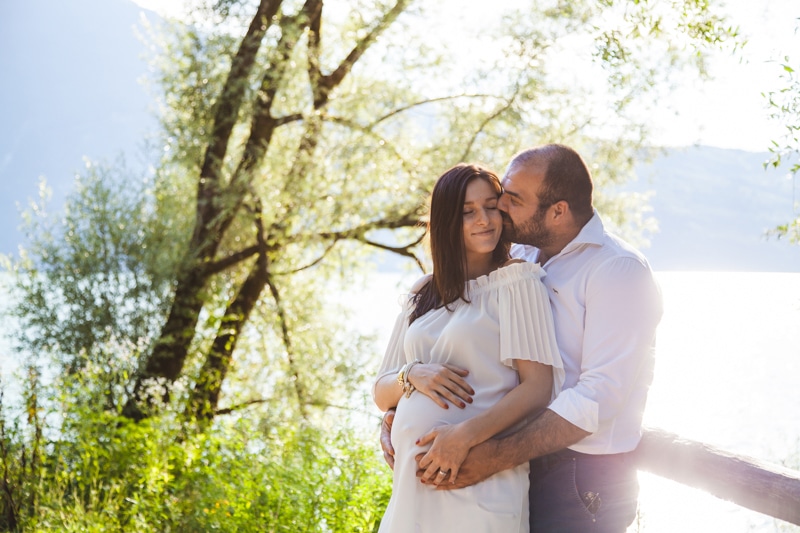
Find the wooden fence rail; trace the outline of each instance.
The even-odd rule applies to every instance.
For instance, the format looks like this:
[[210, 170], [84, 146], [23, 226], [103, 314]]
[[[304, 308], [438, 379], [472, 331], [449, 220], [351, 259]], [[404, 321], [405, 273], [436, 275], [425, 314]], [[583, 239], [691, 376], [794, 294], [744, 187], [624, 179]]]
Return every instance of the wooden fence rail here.
[[639, 469], [694, 487], [704, 490], [717, 497], [731, 501], [744, 507], [800, 526], [800, 472], [776, 465], [770, 464], [748, 457], [736, 455], [717, 449], [701, 442], [691, 441], [658, 429], [646, 429], [636, 452]]

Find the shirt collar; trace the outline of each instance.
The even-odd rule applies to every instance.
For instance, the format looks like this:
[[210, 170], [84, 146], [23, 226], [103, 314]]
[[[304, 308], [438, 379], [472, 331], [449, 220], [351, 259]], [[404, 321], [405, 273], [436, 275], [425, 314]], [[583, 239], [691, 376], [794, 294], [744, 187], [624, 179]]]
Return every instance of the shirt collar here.
[[605, 233], [604, 225], [597, 211], [593, 209], [593, 216], [581, 229], [577, 236], [565, 246], [563, 251], [582, 244], [590, 244], [601, 245], [603, 241], [603, 237]]
[[593, 209], [593, 216], [581, 229], [576, 237], [571, 241], [557, 254], [550, 259], [548, 263], [557, 258], [584, 246], [601, 246], [605, 232], [602, 221], [597, 211]]

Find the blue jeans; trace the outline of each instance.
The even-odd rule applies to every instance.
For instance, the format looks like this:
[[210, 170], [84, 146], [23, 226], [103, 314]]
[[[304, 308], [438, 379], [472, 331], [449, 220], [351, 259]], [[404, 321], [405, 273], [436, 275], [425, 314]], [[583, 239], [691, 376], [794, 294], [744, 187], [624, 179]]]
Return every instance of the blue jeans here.
[[600, 455], [589, 455], [567, 450], [563, 450], [531, 461], [529, 498], [531, 533], [623, 533], [635, 518], [639, 491], [636, 467], [630, 454]]

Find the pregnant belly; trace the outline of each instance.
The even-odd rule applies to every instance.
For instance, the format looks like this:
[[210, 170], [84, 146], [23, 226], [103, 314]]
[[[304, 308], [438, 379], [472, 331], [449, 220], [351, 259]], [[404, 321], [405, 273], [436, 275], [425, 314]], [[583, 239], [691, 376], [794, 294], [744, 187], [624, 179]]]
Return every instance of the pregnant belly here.
[[416, 441], [435, 427], [443, 425], [458, 423], [475, 416], [484, 410], [480, 405], [485, 405], [485, 401], [481, 401], [480, 397], [476, 396], [474, 402], [461, 409], [450, 404], [448, 409], [442, 408], [427, 396], [417, 391], [408, 398], [402, 397], [398, 405], [392, 428], [392, 442], [398, 460], [407, 454], [415, 455], [426, 450], [429, 446], [422, 448], [415, 445]]

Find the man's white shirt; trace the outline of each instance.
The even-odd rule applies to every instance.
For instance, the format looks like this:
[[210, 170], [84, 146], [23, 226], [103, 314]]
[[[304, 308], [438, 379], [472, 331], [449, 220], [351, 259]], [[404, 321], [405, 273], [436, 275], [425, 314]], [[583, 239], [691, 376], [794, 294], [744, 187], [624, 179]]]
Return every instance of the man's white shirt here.
[[[553, 311], [556, 337], [565, 368], [565, 382], [562, 390], [548, 408], [591, 435], [569, 448], [588, 454], [610, 454], [632, 451], [641, 439], [641, 422], [654, 369], [656, 329], [662, 314], [662, 302], [660, 290], [649, 265], [641, 253], [619, 238], [606, 232], [597, 212], [565, 248], [542, 265], [546, 273], [542, 280], [547, 288]], [[538, 262], [538, 248], [514, 244], [511, 251], [512, 256], [533, 262]]]

